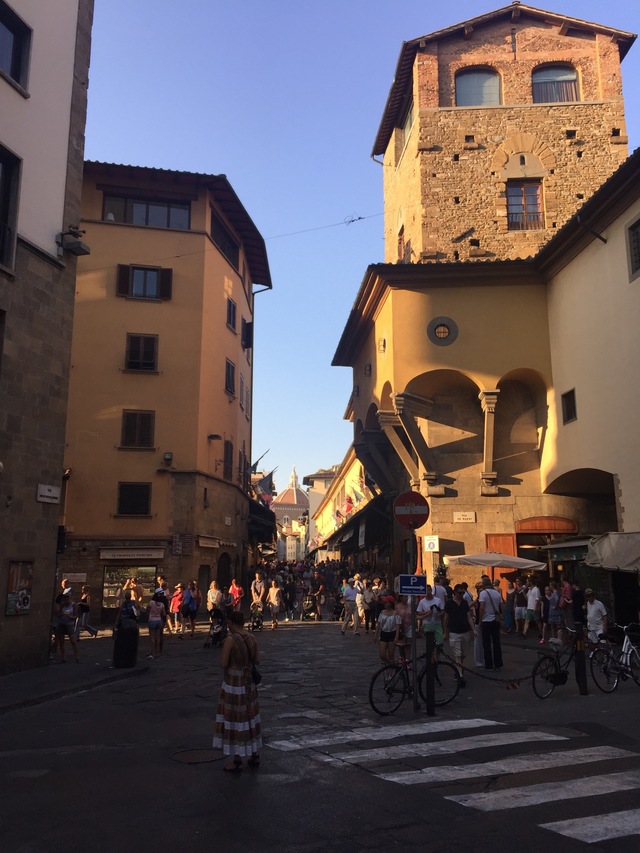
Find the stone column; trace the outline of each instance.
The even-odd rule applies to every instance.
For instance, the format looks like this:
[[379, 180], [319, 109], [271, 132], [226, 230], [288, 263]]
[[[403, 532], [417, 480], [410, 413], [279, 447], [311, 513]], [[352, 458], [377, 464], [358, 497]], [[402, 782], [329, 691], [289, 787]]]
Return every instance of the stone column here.
[[482, 391], [478, 394], [484, 414], [484, 437], [483, 460], [483, 470], [481, 474], [482, 483], [481, 488], [481, 495], [490, 496], [498, 494], [498, 488], [495, 484], [497, 473], [493, 469], [495, 410], [499, 389]]

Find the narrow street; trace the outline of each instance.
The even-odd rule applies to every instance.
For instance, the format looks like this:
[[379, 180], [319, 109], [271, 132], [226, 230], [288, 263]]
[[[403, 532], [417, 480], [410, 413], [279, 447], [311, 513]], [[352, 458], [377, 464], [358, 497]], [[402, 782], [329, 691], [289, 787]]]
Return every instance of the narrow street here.
[[[204, 628], [192, 639], [167, 638], [164, 660], [146, 661], [146, 635], [142, 637], [137, 671], [109, 670], [110, 636], [80, 642], [82, 664], [69, 663], [5, 678], [2, 706], [19, 687], [32, 705], [1, 713], [0, 774], [3, 794], [2, 846], [15, 851], [156, 850], [156, 839], [172, 849], [243, 851], [252, 846], [290, 851], [407, 849], [440, 850], [445, 843], [463, 851], [492, 851], [508, 837], [523, 851], [588, 849], [626, 851], [638, 850], [640, 759], [637, 736], [638, 686], [624, 682], [613, 696], [599, 693], [590, 681], [590, 696], [580, 697], [572, 677], [546, 701], [536, 700], [528, 680], [515, 687], [516, 680], [529, 674], [537, 653], [515, 638], [505, 642], [505, 668], [499, 681], [469, 673], [467, 688], [433, 717], [415, 713], [409, 700], [393, 716], [380, 717], [368, 706], [368, 683], [378, 666], [377, 651], [369, 636], [341, 636], [338, 623], [285, 623], [274, 632], [264, 629], [258, 637], [263, 656], [260, 696], [265, 740], [261, 768], [230, 776], [222, 773], [222, 755], [209, 747], [220, 679], [219, 649], [204, 649]], [[69, 695], [46, 702], [46, 696], [64, 684]]]

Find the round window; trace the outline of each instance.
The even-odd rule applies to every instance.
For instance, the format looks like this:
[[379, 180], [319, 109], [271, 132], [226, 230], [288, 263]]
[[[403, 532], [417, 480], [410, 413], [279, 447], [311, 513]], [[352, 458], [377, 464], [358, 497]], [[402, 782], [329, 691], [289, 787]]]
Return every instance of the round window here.
[[427, 327], [427, 334], [430, 341], [438, 346], [447, 346], [453, 343], [456, 339], [458, 335], [458, 328], [456, 323], [449, 317], [436, 317], [430, 321]]

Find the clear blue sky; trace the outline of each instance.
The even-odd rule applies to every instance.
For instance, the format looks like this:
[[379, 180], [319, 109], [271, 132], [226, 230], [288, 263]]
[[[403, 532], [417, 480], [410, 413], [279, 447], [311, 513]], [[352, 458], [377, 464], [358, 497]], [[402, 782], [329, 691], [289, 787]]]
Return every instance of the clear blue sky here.
[[[274, 289], [256, 296], [253, 459], [270, 450], [260, 465], [276, 469], [276, 489], [284, 489], [294, 464], [300, 477], [342, 461], [352, 438], [352, 426], [343, 420], [352, 384], [351, 370], [329, 366], [367, 264], [383, 261], [382, 173], [370, 154], [403, 42], [508, 4], [499, 0], [465, 0], [448, 6], [422, 0], [231, 0], [95, 0], [86, 149], [87, 159], [226, 175], [266, 241]], [[636, 33], [640, 32], [640, 3], [624, 0], [606, 4], [595, 0], [546, 0], [542, 8]], [[625, 58], [623, 69], [630, 151], [640, 145], [638, 94], [640, 86], [640, 39]]]

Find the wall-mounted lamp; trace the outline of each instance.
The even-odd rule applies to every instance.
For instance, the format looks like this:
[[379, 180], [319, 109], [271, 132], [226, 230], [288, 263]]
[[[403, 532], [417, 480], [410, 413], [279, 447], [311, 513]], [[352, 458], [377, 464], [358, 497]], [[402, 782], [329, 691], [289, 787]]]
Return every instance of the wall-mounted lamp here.
[[63, 480], [66, 480], [65, 481], [70, 479], [72, 473], [72, 469], [70, 468], [65, 468], [63, 471]]
[[364, 366], [364, 375], [367, 376], [371, 376], [372, 368], [372, 367], [371, 363], [366, 363]]
[[386, 351], [386, 339], [384, 338], [379, 338], [377, 342], [377, 348], [378, 352], [383, 353]]
[[[58, 256], [62, 257], [65, 252], [76, 256], [89, 255], [91, 251], [89, 246], [79, 239], [87, 232], [74, 225], [69, 225], [67, 231], [59, 233], [56, 237], [56, 244], [58, 247]], [[69, 237], [74, 238], [70, 240], [64, 240]]]
[[218, 434], [210, 434], [206, 436], [209, 441], [220, 440], [221, 440], [222, 436]]
[[172, 452], [165, 452], [163, 456], [164, 461], [167, 465], [171, 464], [173, 460], [173, 456]]

